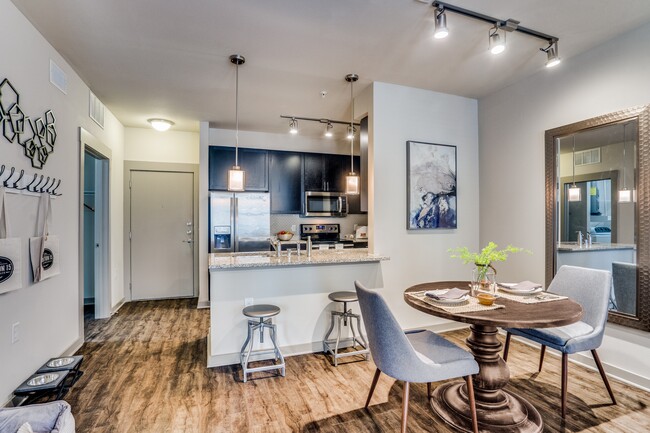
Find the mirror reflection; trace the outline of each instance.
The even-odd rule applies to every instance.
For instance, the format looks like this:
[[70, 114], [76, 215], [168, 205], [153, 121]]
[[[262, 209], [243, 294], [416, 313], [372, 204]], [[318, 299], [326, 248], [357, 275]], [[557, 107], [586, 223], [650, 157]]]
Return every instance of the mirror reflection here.
[[568, 135], [556, 137], [557, 161], [557, 232], [556, 268], [566, 264], [612, 271], [614, 285], [610, 301], [610, 310], [633, 316], [637, 315], [637, 248], [636, 199], [638, 120], [634, 119], [579, 131]]

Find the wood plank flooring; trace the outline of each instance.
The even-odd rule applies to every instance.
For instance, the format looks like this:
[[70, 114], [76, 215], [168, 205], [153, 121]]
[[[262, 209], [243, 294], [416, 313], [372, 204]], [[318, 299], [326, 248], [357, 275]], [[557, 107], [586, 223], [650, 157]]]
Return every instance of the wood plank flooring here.
[[[334, 368], [322, 353], [287, 358], [287, 377], [275, 377], [273, 372], [259, 373], [246, 383], [241, 383], [239, 367], [206, 368], [206, 340], [209, 324], [209, 310], [196, 310], [196, 299], [128, 303], [111, 319], [86, 322], [86, 342], [78, 353], [86, 355], [83, 366], [85, 373], [65, 398], [72, 406], [78, 432], [157, 432], [194, 432], [198, 433], [235, 432], [325, 432], [329, 433], [396, 432], [400, 426], [402, 385], [382, 374], [368, 411], [363, 408], [375, 368], [372, 361], [349, 362]], [[560, 390], [560, 359], [548, 354], [543, 371], [537, 375], [538, 351], [513, 340], [508, 361], [513, 377], [508, 389], [529, 398], [543, 415], [546, 432], [650, 432], [650, 395], [615, 380], [611, 381], [619, 404], [612, 407], [598, 373], [570, 364], [568, 410], [566, 423], [559, 418]], [[426, 399], [426, 385], [413, 383], [410, 396], [409, 432], [451, 432], [434, 416]], [[463, 346], [468, 330], [445, 333], [447, 338]]]

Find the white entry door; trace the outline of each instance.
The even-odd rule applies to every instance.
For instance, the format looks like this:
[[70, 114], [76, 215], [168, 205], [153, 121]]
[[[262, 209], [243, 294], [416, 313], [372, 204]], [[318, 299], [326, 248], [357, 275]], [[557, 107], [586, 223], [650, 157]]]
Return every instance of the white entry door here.
[[147, 171], [131, 170], [130, 183], [131, 192], [130, 199], [131, 219], [130, 223], [131, 245], [131, 292], [133, 300], [156, 299], [193, 296], [193, 253], [194, 249], [193, 204], [193, 173], [181, 172]]

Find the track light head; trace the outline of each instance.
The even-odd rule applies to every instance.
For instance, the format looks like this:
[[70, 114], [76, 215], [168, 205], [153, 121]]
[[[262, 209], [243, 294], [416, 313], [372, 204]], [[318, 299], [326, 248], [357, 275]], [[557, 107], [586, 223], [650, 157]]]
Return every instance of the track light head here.
[[331, 138], [333, 135], [332, 131], [333, 127], [334, 126], [330, 123], [332, 122], [327, 122], [325, 134], [324, 133], [325, 137]]
[[435, 23], [434, 38], [439, 39], [446, 38], [449, 33], [447, 26], [446, 18], [446, 14], [444, 8], [440, 8], [436, 10]]
[[289, 132], [294, 135], [298, 133], [298, 124], [296, 119], [292, 119], [289, 126]]
[[552, 41], [548, 47], [544, 49], [540, 49], [547, 53], [547, 58], [546, 67], [549, 68], [556, 66], [561, 62], [561, 58], [559, 57], [558, 50], [558, 44], [557, 39], [556, 41]]
[[356, 132], [354, 127], [350, 125], [347, 130], [347, 139], [351, 139], [350, 140], [354, 139], [354, 136], [355, 132]]
[[489, 32], [489, 48], [491, 53], [496, 55], [501, 53], [505, 51], [505, 47], [506, 37], [504, 33], [503, 39], [500, 34], [498, 26], [496, 26]]

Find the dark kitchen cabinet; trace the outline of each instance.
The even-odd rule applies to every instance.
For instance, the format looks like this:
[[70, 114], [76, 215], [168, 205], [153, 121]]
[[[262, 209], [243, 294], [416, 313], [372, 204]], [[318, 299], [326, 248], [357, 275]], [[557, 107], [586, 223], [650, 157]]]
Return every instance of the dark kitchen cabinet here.
[[301, 213], [302, 207], [301, 177], [302, 176], [303, 154], [295, 152], [271, 151], [269, 154], [269, 181], [271, 205], [271, 214], [297, 214]]
[[[239, 165], [245, 172], [245, 191], [267, 192], [269, 189], [269, 178], [268, 174], [269, 166], [268, 162], [269, 156], [267, 150], [255, 149], [239, 148]], [[235, 149], [232, 147], [210, 146], [209, 151], [209, 190], [226, 191], [227, 187], [228, 170], [235, 164]]]
[[349, 156], [344, 155], [326, 154], [304, 153], [304, 160], [303, 185], [303, 191], [318, 191], [341, 192], [345, 192], [345, 176], [350, 172], [350, 161]]

